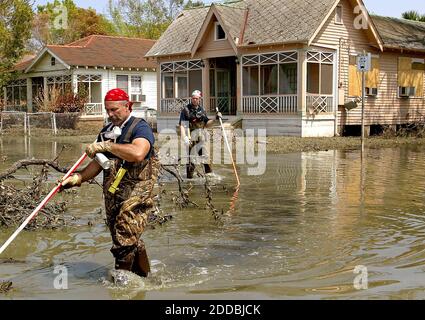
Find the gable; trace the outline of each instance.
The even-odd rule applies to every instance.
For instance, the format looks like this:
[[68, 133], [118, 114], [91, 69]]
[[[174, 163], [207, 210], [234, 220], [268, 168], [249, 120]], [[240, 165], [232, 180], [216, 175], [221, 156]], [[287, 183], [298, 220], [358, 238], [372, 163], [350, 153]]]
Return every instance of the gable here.
[[226, 32], [226, 39], [218, 40], [216, 38], [216, 24], [220, 24], [217, 19], [214, 15], [209, 23], [205, 33], [201, 39], [197, 53], [203, 57], [217, 57], [224, 56], [235, 55], [236, 53], [232, 46], [230, 37]]
[[336, 9], [331, 12], [330, 15], [312, 42], [313, 44], [317, 44], [337, 47], [340, 46], [340, 39], [344, 41], [344, 46], [348, 46], [355, 51], [360, 51], [364, 49], [370, 49], [371, 46], [378, 48], [380, 45], [372, 30], [372, 25], [365, 23], [368, 21], [360, 16], [361, 12], [355, 10], [358, 1], [344, 0], [340, 0], [336, 7], [340, 6], [342, 10], [342, 22], [337, 24], [336, 17]]
[[53, 71], [64, 70], [68, 70], [68, 67], [62, 63], [59, 59], [56, 58], [55, 64], [53, 67], [51, 64], [51, 59], [53, 56], [46, 50], [42, 55], [42, 56], [38, 58], [27, 72], [40, 72]]

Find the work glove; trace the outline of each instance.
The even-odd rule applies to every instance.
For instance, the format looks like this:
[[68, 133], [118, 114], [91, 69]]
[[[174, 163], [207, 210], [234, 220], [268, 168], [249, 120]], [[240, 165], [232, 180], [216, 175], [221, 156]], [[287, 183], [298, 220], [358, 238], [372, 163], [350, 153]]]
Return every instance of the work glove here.
[[97, 153], [111, 152], [112, 144], [112, 142], [108, 140], [109, 141], [100, 142], [96, 142], [91, 144], [87, 146], [85, 151], [88, 156], [93, 159]]
[[77, 173], [70, 176], [61, 182], [61, 186], [60, 187], [59, 192], [62, 192], [63, 190], [71, 188], [76, 186], [79, 187], [80, 187], [82, 182], [82, 178], [81, 174]]
[[186, 137], [185, 135], [184, 140], [185, 145], [190, 146], [190, 144], [191, 142], [189, 137], [187, 135]]
[[216, 114], [216, 120], [220, 120], [218, 119], [222, 118], [222, 113], [218, 111]]

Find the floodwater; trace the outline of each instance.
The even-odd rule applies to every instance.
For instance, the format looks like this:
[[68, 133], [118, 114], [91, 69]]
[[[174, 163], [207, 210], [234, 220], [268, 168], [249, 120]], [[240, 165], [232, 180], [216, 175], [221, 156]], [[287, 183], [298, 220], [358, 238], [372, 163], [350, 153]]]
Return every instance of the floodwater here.
[[[13, 290], [6, 294], [0, 294], [0, 299], [425, 299], [425, 293], [425, 169], [425, 153], [422, 146], [383, 149], [366, 149], [363, 162], [359, 150], [331, 151], [284, 154], [267, 154], [267, 171], [261, 176], [247, 176], [247, 166], [240, 166], [241, 186], [238, 194], [233, 195], [234, 176], [230, 165], [215, 165], [215, 172], [224, 178], [214, 187], [213, 203], [218, 210], [230, 211], [216, 222], [208, 210], [192, 208], [174, 209], [172, 202], [164, 200], [161, 206], [164, 212], [173, 214], [174, 218], [163, 226], [147, 230], [143, 237], [152, 263], [152, 273], [149, 278], [136, 281], [123, 288], [111, 284], [109, 274], [113, 267], [110, 236], [99, 212], [103, 207], [100, 187], [96, 185], [85, 185], [72, 196], [65, 196], [70, 203], [69, 212], [79, 217], [64, 229], [51, 231], [23, 231], [0, 257], [0, 280], [13, 282]], [[62, 143], [2, 136], [0, 140], [0, 155], [8, 157], [4, 162], [0, 159], [0, 172], [17, 160], [27, 157], [51, 159], [61, 149]], [[70, 165], [79, 158], [84, 146], [75, 142], [61, 154], [62, 163]], [[205, 204], [204, 185], [195, 182], [190, 197], [203, 208]], [[21, 170], [17, 176], [16, 185], [29, 183], [29, 172]], [[0, 235], [1, 245], [12, 233], [14, 229], [2, 229]], [[167, 192], [178, 190], [175, 183], [164, 182]], [[1, 263], [8, 258], [18, 260], [13, 263]], [[60, 177], [55, 174], [50, 179], [54, 181]]]

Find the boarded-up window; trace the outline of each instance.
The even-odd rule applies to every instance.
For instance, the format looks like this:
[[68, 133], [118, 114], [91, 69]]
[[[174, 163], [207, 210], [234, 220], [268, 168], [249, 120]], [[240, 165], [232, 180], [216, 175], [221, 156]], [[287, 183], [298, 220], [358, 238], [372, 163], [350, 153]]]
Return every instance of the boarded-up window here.
[[[357, 56], [350, 56], [349, 61], [349, 96], [361, 96], [362, 76], [361, 72], [357, 70]], [[371, 63], [371, 70], [365, 73], [365, 87], [374, 88], [378, 88], [379, 86], [380, 63], [378, 58], [373, 57]]]
[[406, 57], [399, 57], [398, 64], [398, 87], [415, 87], [415, 97], [423, 97], [424, 75], [424, 59], [414, 59]]

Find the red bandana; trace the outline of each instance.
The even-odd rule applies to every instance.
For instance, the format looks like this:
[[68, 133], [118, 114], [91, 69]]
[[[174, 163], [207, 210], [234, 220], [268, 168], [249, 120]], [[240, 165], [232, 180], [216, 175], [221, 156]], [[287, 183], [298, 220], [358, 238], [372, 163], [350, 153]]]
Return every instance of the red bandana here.
[[121, 89], [118, 88], [108, 91], [105, 97], [105, 101], [127, 101], [130, 111], [132, 110], [132, 106], [133, 104], [134, 103], [130, 102], [128, 94], [124, 91]]

